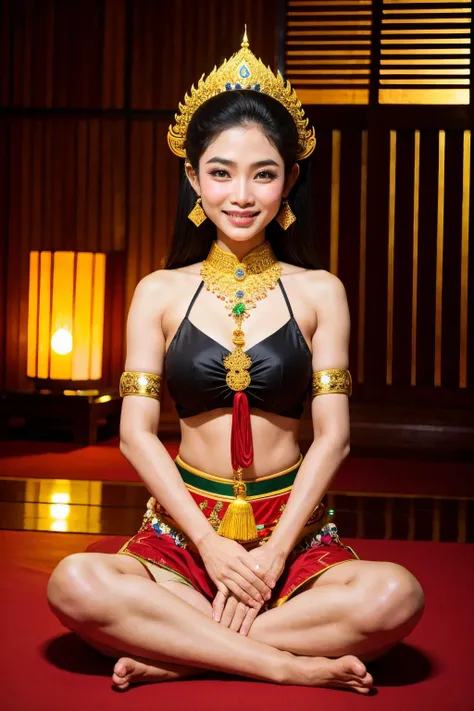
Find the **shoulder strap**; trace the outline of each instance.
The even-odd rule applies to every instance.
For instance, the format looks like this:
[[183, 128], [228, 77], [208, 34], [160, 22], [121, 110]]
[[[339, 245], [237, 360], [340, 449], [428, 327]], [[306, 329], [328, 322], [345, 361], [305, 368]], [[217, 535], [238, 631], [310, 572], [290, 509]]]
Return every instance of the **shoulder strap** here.
[[184, 318], [188, 318], [190, 312], [195, 301], [201, 290], [204, 285], [204, 281], [202, 280], [194, 294], [194, 295], [188, 307], [187, 311]]
[[291, 305], [289, 299], [285, 290], [282, 283], [281, 279], [278, 279], [278, 282], [287, 305], [290, 315], [291, 318], [295, 318], [294, 317]]

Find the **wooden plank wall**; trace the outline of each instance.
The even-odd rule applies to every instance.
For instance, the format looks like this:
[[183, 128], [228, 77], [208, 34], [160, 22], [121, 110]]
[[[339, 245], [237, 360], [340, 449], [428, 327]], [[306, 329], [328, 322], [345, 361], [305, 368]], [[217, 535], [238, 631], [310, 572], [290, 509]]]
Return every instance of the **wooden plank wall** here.
[[[385, 393], [410, 399], [410, 390], [416, 388], [418, 398], [426, 396], [431, 402], [436, 388], [440, 398], [463, 400], [464, 390], [467, 400], [474, 387], [472, 251], [469, 247], [469, 205], [472, 188], [470, 178], [472, 162], [471, 130], [458, 128], [390, 128], [382, 123], [369, 129], [348, 127], [349, 120], [334, 116], [334, 121], [340, 128], [317, 128], [317, 145], [314, 157], [316, 214], [325, 263], [345, 284], [351, 309], [352, 330], [350, 360], [358, 392], [372, 399]], [[318, 109], [310, 111], [316, 124]]]
[[[248, 26], [252, 50], [273, 67], [277, 67], [279, 4], [273, 0], [200, 0], [176, 0], [168, 4], [147, 0], [3, 0], [0, 11], [0, 105], [4, 110], [0, 125], [0, 387], [26, 388], [26, 335], [28, 254], [31, 249], [83, 249], [124, 253], [121, 318], [114, 323], [115, 334], [108, 367], [112, 383], [116, 383], [123, 366], [125, 318], [133, 291], [140, 277], [158, 268], [169, 243], [175, 212], [180, 164], [166, 146], [166, 131], [184, 91], [239, 47], [244, 21]], [[469, 199], [472, 207], [472, 141], [463, 123], [419, 120], [419, 115], [393, 114], [389, 106], [377, 121], [372, 107], [308, 107], [308, 112], [318, 134], [313, 160], [319, 239], [328, 268], [342, 278], [348, 294], [352, 319], [351, 362], [356, 398], [413, 400], [425, 396], [433, 404], [471, 399], [474, 385], [473, 322], [472, 250], [469, 246]], [[173, 419], [174, 409], [165, 393], [163, 416]]]
[[[125, 321], [133, 291], [140, 278], [158, 268], [168, 247], [174, 219], [180, 163], [167, 147], [166, 132], [181, 99], [202, 71], [207, 73], [239, 47], [246, 21], [254, 51], [275, 67], [277, 53], [276, 4], [269, 0], [258, 1], [176, 0], [169, 4], [147, 0], [7, 0], [0, 5], [0, 106], [6, 110], [0, 121], [0, 387], [25, 390], [31, 387], [26, 376], [26, 337], [29, 251], [35, 249], [61, 249], [124, 252], [122, 314], [119, 321], [114, 313], [114, 325], [121, 333], [113, 336], [109, 363], [104, 365], [115, 385], [123, 368]], [[163, 417], [174, 417], [174, 408], [165, 394]]]

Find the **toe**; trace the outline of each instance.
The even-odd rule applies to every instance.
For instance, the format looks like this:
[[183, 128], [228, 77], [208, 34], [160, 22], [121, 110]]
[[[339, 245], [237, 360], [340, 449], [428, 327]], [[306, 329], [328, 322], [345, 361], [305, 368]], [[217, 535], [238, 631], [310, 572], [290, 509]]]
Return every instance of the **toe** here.
[[360, 694], [364, 695], [368, 695], [370, 693], [370, 689], [366, 687], [354, 687], [354, 691], [355, 691]]
[[113, 684], [117, 687], [122, 690], [126, 689], [129, 685], [129, 681], [120, 678], [113, 674], [112, 678]]
[[115, 674], [120, 677], [124, 677], [132, 670], [128, 668], [130, 666], [127, 662], [128, 660], [127, 660], [122, 659], [118, 660], [114, 667], [114, 674]]
[[129, 678], [133, 671], [133, 660], [121, 658], [115, 665], [113, 673], [112, 678], [113, 683], [121, 689], [126, 689], [129, 685]]
[[358, 659], [354, 656], [349, 655], [343, 658], [344, 666], [344, 670], [347, 674], [354, 675], [360, 678], [364, 678], [367, 674], [365, 665]]

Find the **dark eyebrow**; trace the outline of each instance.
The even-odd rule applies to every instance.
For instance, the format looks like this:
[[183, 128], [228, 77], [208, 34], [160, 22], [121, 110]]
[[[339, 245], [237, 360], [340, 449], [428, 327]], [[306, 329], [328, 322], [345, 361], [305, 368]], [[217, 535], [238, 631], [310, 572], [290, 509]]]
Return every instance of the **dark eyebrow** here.
[[[278, 163], [272, 159], [263, 159], [265, 160], [258, 161], [251, 164], [250, 168], [255, 168], [272, 165], [271, 166], [279, 167]], [[235, 167], [236, 163], [230, 160], [216, 156], [207, 161], [206, 164], [213, 163], [220, 163], [228, 166]]]

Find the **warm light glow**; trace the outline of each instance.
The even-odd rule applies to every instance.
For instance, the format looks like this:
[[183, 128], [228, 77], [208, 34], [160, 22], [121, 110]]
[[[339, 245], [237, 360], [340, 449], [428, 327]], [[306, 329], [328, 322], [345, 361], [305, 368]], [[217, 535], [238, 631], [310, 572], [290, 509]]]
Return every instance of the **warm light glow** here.
[[65, 504], [69, 503], [70, 501], [70, 495], [67, 493], [56, 492], [58, 493], [53, 493], [51, 499], [52, 503]]
[[50, 529], [51, 531], [62, 532], [67, 532], [68, 528], [68, 522], [65, 520], [56, 520], [51, 523]]
[[64, 532], [104, 533], [102, 514], [102, 493], [103, 483], [98, 481], [58, 479], [36, 479], [26, 479], [23, 509], [23, 529]]
[[70, 353], [72, 350], [73, 341], [72, 340], [72, 335], [65, 329], [60, 329], [54, 333], [51, 339], [51, 347], [54, 352], [59, 355], [64, 355]]
[[32, 251], [30, 255], [28, 319], [27, 377], [69, 380], [99, 380], [102, 376], [102, 370], [106, 265], [106, 255], [92, 252], [70, 252]]
[[67, 519], [70, 513], [70, 506], [66, 504], [52, 504], [50, 507], [50, 517], [55, 520], [62, 520]]

